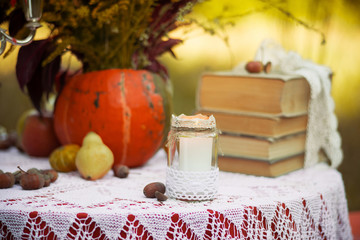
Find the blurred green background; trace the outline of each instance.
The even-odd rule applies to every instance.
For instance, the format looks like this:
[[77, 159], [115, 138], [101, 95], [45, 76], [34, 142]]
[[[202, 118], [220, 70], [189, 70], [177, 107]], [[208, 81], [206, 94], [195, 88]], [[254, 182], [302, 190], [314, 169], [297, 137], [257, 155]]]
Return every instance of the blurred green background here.
[[[195, 107], [195, 96], [197, 84], [200, 76], [204, 71], [229, 70], [241, 62], [252, 60], [261, 42], [265, 39], [272, 39], [278, 42], [287, 50], [297, 51], [303, 58], [331, 67], [334, 72], [332, 94], [336, 104], [336, 112], [339, 122], [339, 129], [343, 142], [344, 160], [339, 170], [343, 175], [350, 210], [360, 210], [360, 146], [359, 142], [360, 134], [360, 73], [359, 69], [360, 57], [360, 4], [359, 0], [277, 1], [255, 0], [246, 1], [242, 0], [237, 1], [229, 0], [209, 0], [196, 5], [193, 12], [189, 17], [198, 23], [171, 33], [173, 37], [183, 38], [185, 42], [174, 49], [177, 60], [168, 55], [161, 56], [161, 60], [168, 68], [174, 91], [174, 109], [176, 114], [184, 113], [191, 114]], [[32, 108], [27, 96], [19, 90], [14, 72], [16, 59], [16, 52], [5, 59], [0, 58], [0, 124], [10, 129], [14, 129], [18, 118], [27, 109]], [[47, 34], [47, 29], [41, 29], [35, 38], [41, 38]], [[327, 43], [321, 45], [324, 35]]]

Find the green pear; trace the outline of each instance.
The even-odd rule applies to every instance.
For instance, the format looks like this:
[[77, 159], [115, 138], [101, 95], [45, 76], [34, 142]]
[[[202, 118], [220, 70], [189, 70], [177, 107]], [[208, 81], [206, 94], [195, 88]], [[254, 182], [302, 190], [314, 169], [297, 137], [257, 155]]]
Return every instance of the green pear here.
[[101, 178], [107, 174], [111, 168], [114, 162], [114, 156], [112, 152], [103, 142], [100, 136], [94, 132], [90, 132], [83, 138], [83, 143], [80, 149], [77, 154], [75, 161], [76, 166], [80, 174], [84, 179], [91, 180], [96, 180]]

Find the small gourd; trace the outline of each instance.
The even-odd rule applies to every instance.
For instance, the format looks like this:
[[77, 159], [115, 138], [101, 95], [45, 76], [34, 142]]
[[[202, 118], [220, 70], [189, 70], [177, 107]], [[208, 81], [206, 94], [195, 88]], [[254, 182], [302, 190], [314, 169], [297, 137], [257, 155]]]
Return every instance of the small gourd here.
[[76, 144], [68, 144], [55, 149], [51, 154], [49, 160], [51, 167], [55, 170], [61, 172], [69, 172], [77, 170], [75, 163], [76, 155], [80, 148], [80, 146]]
[[81, 176], [85, 179], [90, 180], [94, 180], [99, 179], [106, 175], [111, 168], [114, 162], [114, 156], [112, 152], [103, 142], [100, 136], [93, 132], [89, 132], [83, 140], [83, 144], [77, 154], [75, 162], [77, 168]]

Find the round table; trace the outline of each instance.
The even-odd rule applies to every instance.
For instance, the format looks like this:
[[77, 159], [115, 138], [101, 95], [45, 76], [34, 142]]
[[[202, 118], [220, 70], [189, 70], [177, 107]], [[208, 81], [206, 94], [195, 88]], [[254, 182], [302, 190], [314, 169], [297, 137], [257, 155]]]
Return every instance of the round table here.
[[[286, 175], [275, 178], [258, 177], [235, 173], [219, 172], [219, 193], [213, 201], [197, 202], [187, 202], [170, 199], [162, 203], [154, 199], [144, 198], [143, 189], [146, 184], [157, 181], [166, 182], [166, 157], [162, 149], [144, 167], [132, 169], [127, 179], [116, 178], [111, 171], [102, 179], [95, 181], [88, 181], [81, 178], [77, 172], [60, 173], [58, 180], [48, 187], [30, 191], [22, 190], [18, 184], [9, 189], [0, 189], [0, 239], [155, 239], [352, 239], [348, 216], [348, 211], [342, 178], [338, 171], [329, 167], [325, 164], [319, 164], [311, 168], [299, 170]], [[43, 169], [50, 168], [48, 160], [44, 158], [32, 158], [20, 153], [15, 149], [0, 152], [0, 169], [13, 172], [20, 166], [26, 170], [32, 167]]]

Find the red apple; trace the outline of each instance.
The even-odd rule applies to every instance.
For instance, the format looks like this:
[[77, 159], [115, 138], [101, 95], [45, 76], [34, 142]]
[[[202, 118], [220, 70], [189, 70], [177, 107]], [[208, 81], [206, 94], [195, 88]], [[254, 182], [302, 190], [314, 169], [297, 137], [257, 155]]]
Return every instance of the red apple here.
[[22, 133], [22, 145], [23, 149], [28, 155], [38, 157], [48, 157], [54, 149], [61, 145], [57, 138], [54, 130], [53, 121], [53, 117], [45, 115], [41, 117], [37, 114], [35, 115], [30, 115], [25, 119], [23, 132]]

